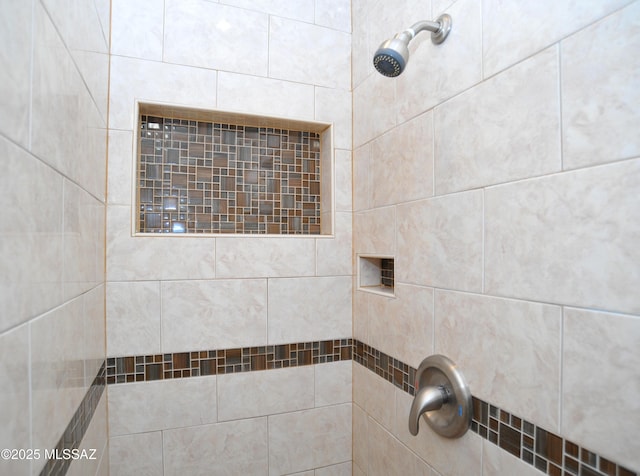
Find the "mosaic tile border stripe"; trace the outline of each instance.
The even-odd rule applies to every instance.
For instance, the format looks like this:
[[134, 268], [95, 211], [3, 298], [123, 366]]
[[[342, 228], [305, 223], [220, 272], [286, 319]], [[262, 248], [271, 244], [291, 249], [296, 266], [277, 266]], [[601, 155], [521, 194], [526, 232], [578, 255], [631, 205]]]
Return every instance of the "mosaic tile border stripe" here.
[[345, 360], [352, 360], [353, 339], [329, 340], [287, 344], [175, 353], [108, 358], [106, 370], [107, 384], [148, 381], [196, 376], [213, 375], [293, 367]]
[[[637, 474], [568, 440], [543, 429], [519, 417], [477, 398], [473, 396], [473, 417], [471, 429], [480, 436], [533, 466], [544, 473], [553, 476], [638, 476]], [[414, 381], [416, 369], [358, 340], [354, 340], [353, 360], [370, 370], [411, 395], [415, 395]]]
[[[243, 372], [291, 367], [346, 360], [353, 360], [409, 394], [415, 396], [414, 380], [417, 369], [356, 339], [349, 338], [268, 346], [108, 358], [106, 369], [107, 384], [114, 384]], [[480, 399], [473, 397], [473, 418], [471, 430], [490, 442], [507, 451], [546, 474], [553, 476], [639, 476], [638, 474], [551, 432]]]
[[[94, 379], [91, 385], [70, 421], [55, 448], [55, 453], [59, 455], [63, 455], [63, 450], [72, 450], [78, 448], [88, 428], [105, 388], [105, 374], [106, 364], [103, 362]], [[73, 459], [58, 458], [60, 459], [49, 459], [40, 473], [40, 476], [61, 476], [66, 474]]]

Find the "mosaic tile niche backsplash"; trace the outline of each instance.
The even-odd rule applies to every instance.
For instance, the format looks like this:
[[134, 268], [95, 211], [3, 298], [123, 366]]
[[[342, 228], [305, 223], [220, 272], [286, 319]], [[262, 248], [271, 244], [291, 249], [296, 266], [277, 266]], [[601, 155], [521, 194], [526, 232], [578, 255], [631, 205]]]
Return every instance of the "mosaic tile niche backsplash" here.
[[320, 234], [320, 176], [320, 137], [319, 133], [264, 127], [256, 127], [141, 115], [138, 142], [137, 192], [139, 211], [137, 231], [144, 233], [209, 233], [256, 234]]

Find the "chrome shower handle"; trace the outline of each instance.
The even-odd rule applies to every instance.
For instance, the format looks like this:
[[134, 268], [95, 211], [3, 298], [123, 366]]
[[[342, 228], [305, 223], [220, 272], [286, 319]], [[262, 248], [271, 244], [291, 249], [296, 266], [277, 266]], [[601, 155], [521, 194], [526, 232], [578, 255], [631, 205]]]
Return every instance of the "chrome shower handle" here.
[[415, 384], [416, 395], [412, 403], [409, 418], [409, 430], [413, 436], [417, 435], [419, 428], [419, 419], [424, 415], [430, 427], [440, 435], [449, 438], [456, 438], [462, 436], [468, 429], [471, 423], [472, 415], [472, 397], [462, 374], [451, 360], [441, 355], [433, 355], [423, 360], [416, 373]]

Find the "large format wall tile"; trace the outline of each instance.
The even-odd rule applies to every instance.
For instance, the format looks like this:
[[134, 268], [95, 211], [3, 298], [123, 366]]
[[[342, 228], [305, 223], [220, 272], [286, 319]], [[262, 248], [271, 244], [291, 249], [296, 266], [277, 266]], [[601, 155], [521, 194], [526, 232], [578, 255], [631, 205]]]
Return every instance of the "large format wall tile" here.
[[433, 193], [433, 114], [428, 112], [406, 123], [395, 128], [373, 141], [371, 148], [371, 176], [372, 206], [377, 207], [431, 197]]
[[270, 48], [268, 36], [269, 16], [265, 14], [202, 0], [165, 0], [166, 4], [164, 22], [164, 49], [163, 60], [167, 62], [262, 76], [267, 74], [267, 55]]
[[153, 476], [163, 474], [163, 436], [161, 431], [113, 437], [109, 439], [109, 474], [112, 476]]
[[341, 361], [339, 362], [331, 362], [314, 365], [315, 401], [315, 406], [317, 407], [342, 403], [350, 403], [352, 400], [352, 361]]
[[113, 357], [132, 355], [149, 355], [161, 353], [160, 283], [152, 281], [142, 282], [111, 282], [107, 283], [106, 304], [107, 334], [107, 355]]
[[[164, 6], [164, 0], [112, 0], [112, 35], [111, 54], [151, 60], [161, 61], [163, 52]], [[200, 49], [198, 48], [190, 48], [191, 51]]]
[[640, 312], [640, 300], [637, 293], [640, 275], [637, 264], [640, 260], [640, 223], [630, 217], [636, 217], [640, 208], [640, 160], [631, 160], [487, 189], [485, 203], [485, 278], [486, 292], [497, 295], [626, 312]]
[[267, 418], [257, 418], [207, 425], [169, 430], [163, 432], [164, 475], [206, 474], [215, 476], [248, 474], [263, 474], [269, 463], [267, 449]]
[[471, 291], [482, 291], [482, 236], [483, 226], [482, 221], [483, 199], [481, 191], [471, 191], [458, 194], [403, 204], [397, 207], [397, 222], [398, 250], [396, 258], [396, 280], [401, 282]]
[[435, 353], [445, 355], [454, 361], [463, 373], [473, 395], [484, 400], [489, 401], [547, 429], [554, 431], [559, 427], [559, 420], [561, 317], [560, 307], [463, 293], [435, 290]]
[[356, 213], [354, 219], [354, 251], [358, 254], [375, 254], [391, 256], [395, 255], [396, 249], [396, 233], [395, 229], [396, 219], [396, 207], [383, 207], [367, 211]]
[[615, 0], [577, 3], [570, 0], [544, 0], [533, 2], [505, 2], [501, 0], [486, 0], [482, 2], [483, 34], [483, 64], [485, 78], [539, 51], [581, 28], [627, 4], [631, 0]]
[[350, 34], [331, 29], [278, 17], [271, 17], [269, 24], [269, 77], [346, 90], [350, 90], [351, 62], [351, 45]]
[[395, 406], [394, 387], [381, 377], [370, 371], [361, 365], [353, 363], [353, 402], [361, 408], [366, 414], [374, 419], [387, 429], [393, 429], [395, 414]]
[[275, 476], [350, 461], [352, 457], [351, 443], [352, 425], [352, 414], [351, 403], [271, 416], [268, 418], [269, 448], [269, 475]]
[[276, 344], [294, 342], [304, 342], [347, 337], [351, 335], [351, 310], [352, 278], [348, 276], [338, 276], [334, 277], [298, 278], [281, 278], [269, 279], [268, 292], [268, 344]]
[[162, 340], [162, 349], [164, 353], [196, 350], [205, 350], [264, 345], [266, 340], [267, 322], [267, 280], [240, 279], [238, 280], [222, 280], [202, 281], [192, 280], [163, 282], [161, 286]]
[[309, 23], [313, 23], [314, 19], [313, 13], [314, 11], [314, 0], [221, 0], [220, 3], [230, 5], [237, 7], [265, 13], [272, 15], [298, 20]]
[[558, 90], [558, 48], [551, 48], [437, 107], [434, 114], [435, 132], [435, 189], [437, 195], [530, 177], [560, 170], [560, 108]]
[[564, 313], [562, 421], [562, 435], [589, 448], [597, 448], [599, 453], [632, 469], [640, 470], [640, 457], [635, 444], [629, 444], [628, 440], [633, 438], [635, 430], [640, 427], [640, 352], [640, 317], [605, 313], [601, 312], [567, 308]]
[[640, 26], [640, 3], [635, 3], [562, 41], [562, 91], [564, 168], [572, 168], [632, 157], [640, 155], [640, 139], [637, 132], [640, 128], [640, 90], [638, 83], [640, 72]]

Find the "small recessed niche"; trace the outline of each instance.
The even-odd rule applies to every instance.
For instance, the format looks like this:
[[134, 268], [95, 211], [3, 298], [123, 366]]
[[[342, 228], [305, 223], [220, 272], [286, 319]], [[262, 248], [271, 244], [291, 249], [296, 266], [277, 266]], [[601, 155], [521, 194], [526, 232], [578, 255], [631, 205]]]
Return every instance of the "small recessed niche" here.
[[138, 103], [138, 120], [135, 201], [137, 207], [134, 234], [226, 234], [310, 236], [333, 235], [333, 156], [332, 133], [330, 124], [154, 104]]
[[394, 297], [394, 258], [390, 256], [366, 256], [360, 255], [358, 258], [358, 289], [364, 291], [391, 297]]

